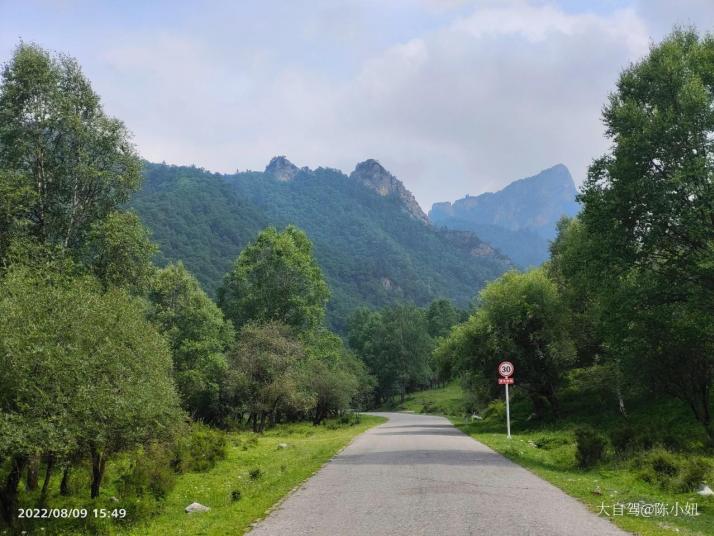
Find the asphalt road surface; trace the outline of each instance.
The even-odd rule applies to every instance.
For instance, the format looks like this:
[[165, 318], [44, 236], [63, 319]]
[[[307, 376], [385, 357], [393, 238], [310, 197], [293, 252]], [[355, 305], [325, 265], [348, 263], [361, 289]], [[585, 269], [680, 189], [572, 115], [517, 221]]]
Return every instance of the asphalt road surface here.
[[251, 536], [358, 536], [470, 535], [605, 536], [626, 534], [606, 520], [590, 512], [580, 503], [548, 483], [459, 431], [444, 418], [400, 413], [377, 413], [389, 418], [388, 422], [371, 429], [357, 438], [251, 531]]

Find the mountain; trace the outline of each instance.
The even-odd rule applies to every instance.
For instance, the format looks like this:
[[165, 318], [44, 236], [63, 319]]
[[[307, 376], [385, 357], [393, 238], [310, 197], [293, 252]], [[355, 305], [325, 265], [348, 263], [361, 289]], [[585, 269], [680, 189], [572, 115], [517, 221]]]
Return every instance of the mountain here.
[[579, 205], [576, 200], [577, 190], [569, 171], [566, 166], [559, 164], [532, 176], [515, 181], [498, 192], [465, 197], [454, 202], [435, 203], [429, 213], [429, 218], [435, 225], [451, 229], [471, 231], [509, 257], [518, 265], [522, 267], [539, 265], [547, 259], [549, 242], [556, 236], [556, 223], [563, 216], [575, 216], [579, 211]]
[[334, 168], [300, 169], [284, 157], [274, 157], [263, 172], [242, 172], [234, 174], [217, 174], [198, 168], [146, 163], [144, 172], [145, 182], [131, 204], [151, 230], [161, 249], [160, 263], [181, 259], [199, 279], [208, 292], [213, 293], [243, 247], [264, 227], [294, 224], [306, 231], [314, 245], [315, 253], [333, 292], [328, 310], [331, 325], [342, 330], [350, 313], [358, 306], [380, 306], [404, 300], [423, 305], [438, 297], [452, 298], [460, 307], [466, 307], [477, 291], [487, 282], [511, 267], [511, 261], [470, 232], [435, 228], [428, 221], [411, 194], [400, 181], [373, 159], [360, 163], [349, 176]]

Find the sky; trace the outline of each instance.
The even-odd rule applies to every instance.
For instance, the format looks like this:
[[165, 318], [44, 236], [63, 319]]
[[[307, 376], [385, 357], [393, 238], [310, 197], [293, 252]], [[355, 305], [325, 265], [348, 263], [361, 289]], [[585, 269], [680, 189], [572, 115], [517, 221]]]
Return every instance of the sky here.
[[213, 171], [262, 170], [273, 155], [285, 155], [298, 166], [337, 168], [349, 173], [359, 161], [374, 157], [409, 187], [426, 211], [436, 202], [497, 190], [511, 182], [562, 162], [569, 167], [577, 184], [584, 180], [590, 161], [607, 150], [600, 112], [622, 69], [646, 55], [650, 45], [666, 36], [675, 25], [695, 25], [701, 32], [714, 31], [714, 1], [710, 0], [470, 0], [165, 0], [0, 0], [0, 62], [7, 62], [21, 39], [77, 58], [101, 98], [106, 112], [125, 121], [142, 156], [150, 161], [196, 165]]

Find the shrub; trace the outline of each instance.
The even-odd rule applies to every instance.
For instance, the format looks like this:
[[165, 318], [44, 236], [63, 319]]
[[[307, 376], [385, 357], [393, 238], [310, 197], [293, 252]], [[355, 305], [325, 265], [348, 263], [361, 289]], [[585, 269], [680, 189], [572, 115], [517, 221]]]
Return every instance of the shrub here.
[[242, 495], [240, 490], [232, 490], [231, 493], [231, 500], [232, 502], [236, 502], [240, 500]]
[[198, 423], [192, 423], [189, 433], [178, 440], [173, 463], [178, 472], [203, 472], [212, 469], [217, 462], [225, 458], [227, 442], [225, 433]]
[[134, 496], [141, 497], [148, 493], [157, 499], [163, 498], [174, 486], [176, 479], [176, 475], [172, 468], [172, 453], [166, 446], [158, 443], [153, 443], [135, 452], [135, 456], [131, 459], [129, 472], [121, 476], [118, 480], [118, 491], [124, 497], [130, 497]]
[[249, 473], [249, 476], [251, 480], [256, 480], [260, 479], [263, 475], [262, 469], [258, 468], [254, 468], [256, 469], [252, 469]]
[[534, 446], [539, 449], [548, 450], [562, 446], [568, 444], [570, 441], [566, 437], [558, 436], [544, 436], [533, 439]]
[[483, 415], [485, 419], [495, 419], [499, 420], [505, 418], [506, 410], [505, 401], [497, 399], [490, 402], [487, 407], [484, 411]]
[[359, 413], [351, 412], [346, 412], [341, 415], [337, 420], [340, 425], [344, 425], [353, 426], [361, 422], [361, 416]]
[[423, 405], [421, 410], [420, 413], [425, 414], [431, 414], [440, 413], [442, 412], [440, 408], [436, 406], [433, 402], [429, 401], [425, 401], [427, 402], [423, 402]]
[[613, 429], [610, 433], [610, 439], [615, 453], [621, 456], [627, 455], [635, 451], [640, 444], [640, 439], [634, 429], [629, 425], [624, 425]]
[[679, 472], [679, 467], [675, 456], [670, 452], [662, 448], [655, 448], [636, 459], [634, 465], [639, 471], [639, 477], [643, 480], [650, 483], [659, 485], [662, 488], [669, 488], [673, 487], [673, 481]]
[[712, 467], [708, 461], [702, 458], [696, 457], [690, 457], [685, 459], [681, 468], [679, 476], [675, 483], [675, 490], [682, 492], [688, 492], [696, 490], [702, 483], [706, 482], [711, 474]]
[[603, 459], [605, 450], [606, 442], [603, 436], [596, 432], [593, 428], [587, 427], [583, 427], [575, 431], [576, 441], [576, 457], [577, 465], [581, 468], [588, 468], [593, 466]]

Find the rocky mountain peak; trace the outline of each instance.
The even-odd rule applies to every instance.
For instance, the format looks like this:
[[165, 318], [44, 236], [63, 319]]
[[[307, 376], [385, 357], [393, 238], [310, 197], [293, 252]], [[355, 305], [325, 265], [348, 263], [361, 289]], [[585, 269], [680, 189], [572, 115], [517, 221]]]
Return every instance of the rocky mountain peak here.
[[298, 173], [300, 169], [287, 159], [284, 155], [273, 157], [265, 169], [265, 173], [274, 177], [280, 181], [286, 182], [292, 180]]
[[419, 205], [413, 195], [403, 184], [403, 183], [388, 171], [375, 159], [369, 159], [362, 162], [358, 163], [355, 169], [350, 175], [350, 179], [357, 181], [384, 197], [391, 196], [397, 197], [402, 203], [407, 212], [413, 217], [425, 223], [429, 223], [428, 218]]

